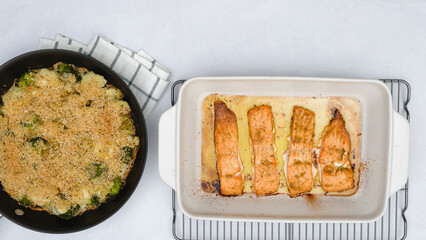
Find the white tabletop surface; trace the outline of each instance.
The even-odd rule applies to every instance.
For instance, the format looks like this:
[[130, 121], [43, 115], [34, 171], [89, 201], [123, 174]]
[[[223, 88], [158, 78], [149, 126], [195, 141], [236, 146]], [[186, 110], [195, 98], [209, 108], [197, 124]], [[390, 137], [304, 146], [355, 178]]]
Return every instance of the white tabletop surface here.
[[[418, 0], [304, 1], [248, 1], [244, 0], [230, 1], [144, 1], [140, 0], [99, 1], [0, 1], [0, 63], [25, 52], [35, 50], [40, 37], [53, 38], [58, 32], [87, 44], [95, 34], [99, 33], [120, 44], [135, 50], [144, 49], [172, 71], [171, 81], [199, 76], [242, 75], [304, 76], [327, 77], [372, 78], [404, 78], [412, 85], [412, 99], [409, 105], [411, 112], [411, 153], [409, 170], [410, 188], [408, 215], [409, 239], [423, 239], [425, 235], [426, 193], [423, 186], [426, 182], [425, 135], [426, 110], [423, 106], [426, 102], [426, 1]], [[157, 140], [158, 119], [163, 112], [170, 107], [170, 94], [166, 92], [153, 112], [147, 119], [149, 150], [145, 172], [134, 194], [120, 211], [104, 222], [88, 230], [59, 236], [34, 232], [21, 227], [4, 218], [0, 219], [0, 239], [171, 239], [171, 192], [169, 187], [161, 181], [157, 169]]]

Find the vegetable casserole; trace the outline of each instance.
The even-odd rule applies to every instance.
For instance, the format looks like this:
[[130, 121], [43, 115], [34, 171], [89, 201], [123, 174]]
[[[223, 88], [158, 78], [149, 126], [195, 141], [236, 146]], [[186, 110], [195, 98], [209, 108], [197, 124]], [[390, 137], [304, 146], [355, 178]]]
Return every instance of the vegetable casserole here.
[[97, 207], [108, 198], [116, 196], [125, 182], [127, 175], [131, 169], [139, 146], [139, 137], [135, 135], [135, 127], [130, 116], [131, 110], [127, 102], [122, 100], [123, 96], [120, 90], [108, 84], [104, 77], [88, 70], [64, 63], [57, 63], [51, 68], [32, 70], [22, 75], [2, 98], [3, 104], [0, 109], [0, 180], [5, 190], [22, 205], [38, 210], [44, 210], [64, 218], [70, 218]]

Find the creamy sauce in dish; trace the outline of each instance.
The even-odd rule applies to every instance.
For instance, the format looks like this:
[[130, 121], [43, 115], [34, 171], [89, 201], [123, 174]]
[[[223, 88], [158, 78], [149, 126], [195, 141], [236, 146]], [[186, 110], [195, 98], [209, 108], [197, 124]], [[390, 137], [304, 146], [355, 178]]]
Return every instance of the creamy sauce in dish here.
[[275, 155], [278, 162], [277, 169], [279, 176], [279, 182], [277, 194], [289, 194], [286, 181], [286, 163], [288, 159], [288, 153], [290, 130], [290, 124], [294, 106], [300, 106], [315, 112], [315, 122], [314, 149], [312, 149], [314, 157], [313, 171], [314, 181], [313, 187], [309, 194], [325, 195], [326, 192], [321, 188], [320, 179], [320, 172], [317, 164], [322, 133], [333, 117], [333, 111], [337, 108], [342, 115], [345, 122], [345, 126], [350, 135], [351, 143], [350, 159], [352, 167], [354, 170], [354, 188], [346, 191], [335, 193], [327, 193], [328, 195], [340, 195], [345, 196], [354, 194], [358, 190], [361, 149], [362, 110], [360, 101], [356, 98], [339, 96], [333, 97], [278, 97], [211, 94], [205, 98], [202, 104], [202, 150], [201, 185], [202, 190], [207, 193], [218, 193], [219, 180], [217, 176], [215, 146], [213, 137], [214, 129], [214, 109], [213, 105], [214, 101], [219, 100], [223, 101], [235, 114], [237, 118], [238, 131], [239, 151], [241, 163], [243, 167], [244, 183], [244, 193], [254, 193], [253, 178], [253, 155], [250, 144], [249, 129], [247, 116], [247, 112], [255, 106], [268, 105], [272, 107], [274, 122], [274, 133]]
[[127, 102], [122, 100], [123, 96], [120, 90], [108, 84], [104, 77], [96, 74], [85, 69], [62, 63], [57, 63], [53, 67], [30, 71], [19, 78], [2, 98], [4, 104], [0, 109], [0, 180], [5, 190], [22, 205], [38, 210], [44, 210], [64, 218], [70, 218], [80, 214], [89, 209], [94, 209], [107, 199], [118, 194], [133, 164], [139, 145], [139, 137], [135, 135], [135, 128], [130, 116], [131, 110]]

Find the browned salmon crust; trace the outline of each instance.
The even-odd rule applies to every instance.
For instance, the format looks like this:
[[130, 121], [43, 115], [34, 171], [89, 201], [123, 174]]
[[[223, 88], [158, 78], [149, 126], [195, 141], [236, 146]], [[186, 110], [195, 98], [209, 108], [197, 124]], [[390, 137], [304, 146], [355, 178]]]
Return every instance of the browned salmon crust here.
[[276, 170], [277, 161], [275, 157], [274, 142], [274, 127], [272, 110], [270, 106], [263, 106], [259, 107], [255, 107], [248, 111], [248, 118], [249, 130], [254, 158], [254, 187], [257, 195], [263, 195], [272, 194], [276, 192], [278, 188], [278, 183], [279, 181], [277, 169]]
[[295, 106], [293, 110], [293, 114], [291, 119], [290, 134], [291, 139], [289, 149], [289, 156], [287, 166], [287, 183], [290, 194], [293, 196], [297, 194], [308, 192], [312, 189], [313, 183], [312, 169], [313, 159], [313, 141], [314, 135], [315, 113], [309, 110], [301, 107]]
[[330, 122], [323, 133], [321, 150], [319, 158], [319, 161], [321, 173], [321, 184], [324, 191], [331, 192], [344, 191], [354, 187], [354, 183], [353, 172], [349, 158], [349, 154], [351, 145], [350, 135], [345, 127], [345, 123], [339, 111], [336, 111], [335, 117]]
[[214, 103], [215, 118], [214, 127], [214, 136], [217, 158], [217, 167], [219, 175], [220, 187], [221, 194], [226, 195], [241, 195], [243, 191], [243, 180], [239, 157], [238, 135], [237, 120], [234, 112], [227, 108], [226, 104], [219, 100]]

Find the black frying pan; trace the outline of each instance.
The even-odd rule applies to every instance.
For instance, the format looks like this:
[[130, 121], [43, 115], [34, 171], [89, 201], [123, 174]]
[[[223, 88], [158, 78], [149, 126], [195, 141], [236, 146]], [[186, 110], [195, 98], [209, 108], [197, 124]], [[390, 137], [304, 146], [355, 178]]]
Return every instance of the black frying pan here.
[[[54, 64], [61, 61], [67, 63], [75, 64], [76, 66], [85, 68], [96, 73], [104, 76], [108, 83], [120, 89], [124, 96], [124, 100], [128, 102], [131, 108], [131, 114], [136, 130], [136, 135], [140, 137], [140, 147], [137, 154], [133, 168], [126, 179], [126, 183], [118, 195], [114, 199], [110, 199], [94, 210], [89, 210], [79, 216], [66, 220], [50, 214], [45, 211], [38, 211], [29, 209], [18, 204], [16, 200], [12, 199], [5, 190], [1, 186], [0, 193], [0, 213], [10, 220], [24, 227], [41, 232], [56, 233], [66, 233], [78, 231], [89, 228], [103, 221], [112, 215], [122, 207], [134, 191], [142, 175], [146, 161], [147, 149], [147, 140], [145, 120], [142, 114], [141, 109], [135, 97], [123, 80], [109, 68], [97, 60], [85, 55], [79, 53], [63, 50], [39, 50], [18, 56], [7, 62], [0, 67], [0, 95], [3, 95], [14, 83], [14, 79], [18, 78], [25, 72], [30, 69], [36, 69], [50, 67]], [[18, 216], [14, 211], [19, 208], [25, 212], [22, 216]]]

